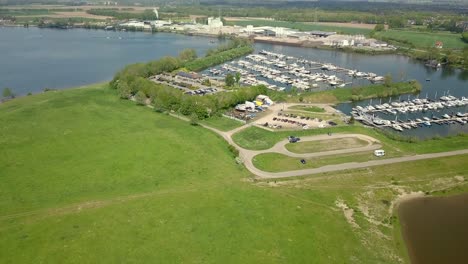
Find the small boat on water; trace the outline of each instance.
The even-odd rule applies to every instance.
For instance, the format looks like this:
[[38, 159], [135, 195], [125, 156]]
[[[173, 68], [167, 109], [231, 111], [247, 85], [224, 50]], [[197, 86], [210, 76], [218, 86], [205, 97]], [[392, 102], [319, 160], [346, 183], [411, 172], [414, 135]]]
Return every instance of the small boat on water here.
[[401, 132], [403, 131], [403, 128], [399, 125], [397, 124], [393, 124], [392, 127], [394, 130]]
[[411, 126], [410, 126], [406, 124], [402, 124], [401, 126], [406, 129], [411, 129]]

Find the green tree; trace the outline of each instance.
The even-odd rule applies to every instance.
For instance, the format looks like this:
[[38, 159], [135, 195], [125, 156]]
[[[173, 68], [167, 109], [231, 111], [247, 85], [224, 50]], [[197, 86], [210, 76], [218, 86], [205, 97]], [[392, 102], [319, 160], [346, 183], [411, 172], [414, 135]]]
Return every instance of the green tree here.
[[238, 86], [241, 78], [241, 74], [238, 72], [236, 72], [235, 77], [235, 82]]
[[463, 41], [467, 43], [468, 43], [468, 30], [467, 32], [463, 32], [461, 35]]
[[196, 59], [198, 57], [196, 51], [193, 49], [185, 49], [179, 53], [179, 58], [183, 61], [190, 61]]
[[390, 87], [392, 83], [393, 82], [392, 77], [390, 74], [386, 74], [384, 77], [384, 84], [386, 87]]
[[196, 113], [192, 113], [190, 117], [190, 124], [193, 126], [197, 126], [199, 122], [199, 119], [197, 114]]
[[201, 84], [207, 86], [211, 86], [211, 82], [209, 78], [205, 79], [204, 79]]
[[377, 24], [374, 28], [374, 30], [377, 32], [386, 30], [385, 29], [385, 28], [384, 24]]
[[14, 95], [10, 88], [6, 87], [3, 89], [3, 93], [2, 94], [4, 98], [14, 98]]
[[147, 98], [145, 93], [142, 91], [138, 91], [135, 96], [135, 100], [138, 105], [145, 105], [146, 103]]
[[228, 73], [225, 78], [225, 82], [226, 86], [231, 87], [235, 84], [235, 78], [233, 74], [229, 73]]
[[125, 99], [129, 99], [132, 94], [131, 95], [131, 90], [129, 86], [126, 82], [119, 82], [117, 86], [117, 90], [120, 98]]
[[393, 18], [389, 20], [388, 24], [390, 28], [403, 28], [405, 25], [404, 20], [400, 18]]

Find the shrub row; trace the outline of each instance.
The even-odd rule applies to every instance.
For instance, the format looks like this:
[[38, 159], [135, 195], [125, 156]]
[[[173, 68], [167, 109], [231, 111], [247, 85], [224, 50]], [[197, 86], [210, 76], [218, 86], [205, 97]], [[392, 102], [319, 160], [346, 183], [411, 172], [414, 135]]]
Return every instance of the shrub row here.
[[[117, 90], [120, 97], [124, 99], [134, 98], [138, 104], [145, 104], [149, 101], [158, 112], [170, 111], [179, 113], [183, 115], [203, 119], [247, 100], [252, 100], [259, 94], [266, 93], [266, 87], [262, 86], [244, 87], [228, 93], [220, 93], [202, 96], [194, 96], [186, 95], [177, 89], [165, 85], [157, 84], [149, 80], [147, 77], [165, 72], [171, 72], [178, 69], [186, 69], [192, 71], [196, 71], [225, 62], [244, 55], [253, 51], [252, 44], [248, 41], [234, 39], [230, 42], [210, 52], [210, 55], [200, 58], [196, 58], [196, 56], [182, 56], [182, 54], [188, 54], [193, 52], [183, 51], [179, 57], [164, 57], [159, 60], [143, 63], [132, 64], [127, 66], [116, 74], [110, 84], [112, 88]], [[231, 49], [226, 50], [227, 46]]]

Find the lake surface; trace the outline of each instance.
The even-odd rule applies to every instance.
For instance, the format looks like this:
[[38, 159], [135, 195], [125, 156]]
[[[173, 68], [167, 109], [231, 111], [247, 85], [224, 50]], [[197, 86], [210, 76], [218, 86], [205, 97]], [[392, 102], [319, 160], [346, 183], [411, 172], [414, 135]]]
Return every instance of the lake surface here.
[[[176, 55], [185, 48], [194, 48], [201, 57], [208, 49], [218, 46], [218, 39], [167, 33], [152, 34], [139, 32], [121, 32], [79, 29], [65, 30], [13, 27], [0, 27], [0, 88], [9, 87], [18, 95], [39, 92], [46, 88], [60, 89], [111, 80], [116, 71], [128, 64], [158, 59], [167, 55], [171, 56]], [[393, 55], [381, 55], [375, 56], [335, 51], [257, 43], [255, 47], [257, 51], [266, 50], [315, 61], [334, 64], [344, 68], [375, 73], [379, 75], [392, 74], [394, 81], [416, 79], [424, 86], [422, 92], [415, 96], [435, 98], [448, 93], [457, 97], [468, 96], [468, 72], [452, 69], [435, 70], [405, 56]], [[416, 135], [420, 137], [442, 136], [462, 132], [468, 132], [468, 126], [455, 125], [435, 126], [405, 131], [406, 135]], [[357, 105], [368, 105], [370, 100], [338, 105], [339, 110], [348, 113]], [[444, 113], [427, 113], [428, 117], [432, 114], [439, 116]], [[467, 108], [450, 110], [466, 112]], [[401, 115], [400, 119], [410, 118]], [[356, 83], [360, 80], [350, 80]], [[398, 100], [399, 96], [391, 99]], [[391, 100], [387, 98], [381, 102]]]
[[116, 72], [127, 64], [158, 59], [164, 56], [174, 56], [184, 49], [189, 48], [194, 48], [200, 56], [205, 54], [208, 49], [218, 46], [216, 39], [214, 44], [208, 38], [166, 33], [153, 34], [138, 32], [120, 32], [97, 30], [76, 29], [70, 30], [43, 29], [35, 28], [0, 27], [0, 88], [9, 87], [18, 95], [39, 92], [46, 88], [53, 88], [58, 89], [72, 87], [110, 80]]
[[398, 212], [402, 228], [402, 234], [406, 244], [412, 264], [426, 263], [468, 263], [468, 194], [448, 197], [422, 197], [403, 202], [398, 206]]

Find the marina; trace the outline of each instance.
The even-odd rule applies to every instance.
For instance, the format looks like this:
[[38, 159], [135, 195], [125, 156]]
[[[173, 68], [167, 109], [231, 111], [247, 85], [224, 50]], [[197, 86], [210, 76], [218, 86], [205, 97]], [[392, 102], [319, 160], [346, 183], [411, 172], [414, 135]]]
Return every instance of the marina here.
[[245, 85], [264, 85], [270, 89], [282, 91], [289, 89], [295, 88], [306, 91], [314, 89], [331, 89], [329, 88], [352, 86], [354, 79], [366, 80], [368, 84], [373, 83], [383, 82], [385, 78], [372, 72], [363, 72], [353, 69], [349, 69], [338, 66], [328, 62], [322, 62], [289, 56], [283, 54], [262, 50], [255, 54], [248, 55], [241, 59], [226, 63], [220, 66], [214, 67], [203, 73], [222, 78], [228, 74], [241, 73], [241, 78], [240, 82]]
[[[459, 98], [449, 95], [445, 95], [436, 100], [426, 98], [422, 99], [418, 98], [374, 105], [362, 106], [357, 106], [351, 111], [351, 115], [357, 120], [367, 125], [382, 128], [388, 127], [396, 131], [401, 132], [405, 130], [409, 130], [421, 127], [431, 127], [433, 124], [438, 125], [455, 125], [453, 124], [465, 125], [468, 121], [468, 115], [466, 112], [466, 107], [468, 104], [468, 98], [464, 97]], [[417, 113], [426, 113], [429, 112], [430, 116], [411, 116], [408, 114]], [[395, 116], [394, 121], [383, 117], [382, 114]], [[402, 114], [406, 118], [401, 118]], [[464, 111], [460, 109], [465, 107]]]
[[[176, 55], [186, 47], [186, 42], [194, 46], [199, 56], [203, 55], [206, 50], [216, 45], [205, 38], [163, 33], [157, 34], [149, 34], [138, 32], [93, 31], [80, 29], [67, 31], [33, 28], [0, 28], [1, 34], [6, 38], [0, 45], [4, 49], [9, 51], [0, 63], [0, 69], [4, 74], [0, 77], [0, 81], [4, 87], [10, 87], [17, 96], [39, 92], [45, 88], [54, 89], [61, 89], [72, 86], [78, 86], [111, 79], [114, 72], [129, 63], [154, 59], [164, 54]], [[299, 80], [294, 84], [289, 83], [299, 79], [305, 79], [299, 75], [308, 74], [309, 79], [316, 74], [315, 80], [306, 80], [301, 84], [309, 84], [309, 90], [314, 91], [333, 89], [338, 86], [349, 88], [367, 85], [372, 82], [360, 76], [364, 73], [373, 73], [377, 76], [391, 75], [394, 82], [412, 79], [418, 80], [422, 85], [420, 96], [430, 94], [433, 100], [439, 99], [436, 95], [442, 96], [449, 87], [451, 96], [459, 98], [468, 97], [466, 90], [468, 78], [468, 72], [444, 67], [437, 69], [427, 67], [423, 64], [408, 57], [397, 55], [371, 55], [260, 43], [255, 43], [255, 55], [266, 57], [270, 61], [278, 60], [291, 65], [296, 64], [298, 69], [304, 67], [303, 72], [297, 72], [297, 76], [290, 73], [278, 62], [278, 66], [261, 61], [257, 62], [244, 58], [224, 65], [235, 70], [243, 70], [243, 84], [267, 84], [271, 89], [288, 90], [295, 86], [301, 86]], [[376, 111], [367, 113], [381, 119], [414, 120], [433, 116], [440, 117], [445, 114], [452, 116], [458, 112], [466, 113], [466, 106], [412, 111], [410, 106], [406, 113], [398, 111], [396, 107], [384, 111]], [[421, 126], [417, 129], [404, 129], [401, 133], [408, 136], [423, 138], [452, 135], [468, 132], [468, 126], [455, 121], [446, 125], [437, 125], [433, 121], [431, 126]], [[358, 106], [365, 107], [378, 103], [375, 99], [343, 103], [336, 106], [338, 110], [348, 115]], [[228, 72], [220, 66], [201, 72], [223, 83], [222, 75]], [[280, 72], [271, 79], [264, 78], [261, 71], [253, 71], [252, 65], [258, 65], [258, 69], [268, 68]], [[398, 96], [382, 98], [382, 104], [402, 101]], [[334, 75], [340, 80], [335, 87], [327, 81], [321, 80]], [[28, 82], [23, 73], [27, 72], [36, 82]], [[88, 63], [88, 58], [99, 58], [94, 65]], [[350, 70], [357, 70], [356, 77], [348, 75]], [[251, 64], [237, 65], [237, 61], [245, 61]], [[33, 45], [40, 45], [43, 49], [33, 49]], [[281, 80], [281, 74], [291, 79]], [[274, 54], [279, 54], [281, 58], [276, 58]], [[17, 70], [25, 65], [25, 69]], [[212, 75], [211, 70], [218, 73]], [[393, 130], [389, 126], [383, 128]], [[413, 99], [419, 96], [414, 94]], [[70, 47], [74, 52], [70, 53]]]

